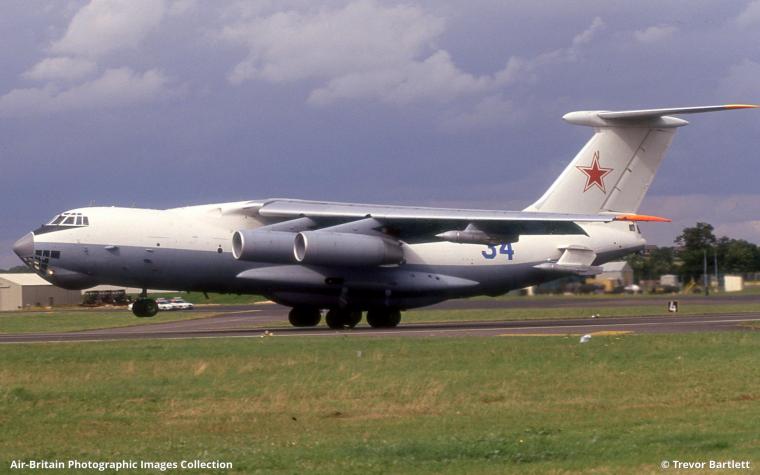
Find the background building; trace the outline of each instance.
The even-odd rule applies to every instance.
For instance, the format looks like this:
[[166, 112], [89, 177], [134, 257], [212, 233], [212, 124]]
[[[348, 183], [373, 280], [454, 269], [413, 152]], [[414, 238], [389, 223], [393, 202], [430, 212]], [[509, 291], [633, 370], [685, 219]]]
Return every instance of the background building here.
[[57, 305], [79, 305], [82, 300], [81, 292], [77, 290], [67, 290], [54, 286], [34, 273], [6, 273], [0, 275], [0, 311], [9, 311], [22, 309], [26, 307], [43, 307]]
[[602, 265], [603, 272], [597, 275], [594, 278], [586, 280], [588, 284], [592, 284], [601, 285], [605, 292], [612, 292], [623, 288], [633, 284], [634, 277], [632, 267], [626, 261], [613, 261]]

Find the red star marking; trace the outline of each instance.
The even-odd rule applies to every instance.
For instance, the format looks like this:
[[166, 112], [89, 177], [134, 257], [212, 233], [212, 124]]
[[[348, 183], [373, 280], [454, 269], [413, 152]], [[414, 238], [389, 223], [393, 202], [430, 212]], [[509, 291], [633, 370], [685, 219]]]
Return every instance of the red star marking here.
[[588, 167], [578, 166], [576, 168], [586, 175], [586, 182], [584, 192], [588, 191], [593, 186], [597, 186], [602, 192], [606, 194], [606, 190], [603, 178], [612, 172], [614, 169], [600, 167], [599, 162], [599, 151], [596, 151], [593, 156], [592, 164]]

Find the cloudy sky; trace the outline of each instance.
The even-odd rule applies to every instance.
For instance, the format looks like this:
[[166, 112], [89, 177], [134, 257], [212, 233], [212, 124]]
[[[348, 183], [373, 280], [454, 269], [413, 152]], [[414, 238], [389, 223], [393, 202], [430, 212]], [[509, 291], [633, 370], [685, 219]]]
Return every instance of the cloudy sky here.
[[[9, 249], [15, 239], [61, 210], [94, 204], [163, 208], [212, 202], [285, 197], [520, 210], [539, 196], [589, 137], [589, 129], [564, 124], [560, 118], [568, 110], [621, 109], [760, 101], [760, 1], [576, 2], [305, 0], [202, 2], [190, 0], [129, 0], [49, 1], [5, 0], [0, 20], [0, 177], [0, 268], [18, 264]], [[760, 242], [759, 111], [738, 111], [689, 117], [693, 124], [680, 130], [640, 212], [673, 217], [675, 223], [645, 227], [651, 242], [668, 245], [683, 227], [702, 219], [715, 225], [719, 233]]]

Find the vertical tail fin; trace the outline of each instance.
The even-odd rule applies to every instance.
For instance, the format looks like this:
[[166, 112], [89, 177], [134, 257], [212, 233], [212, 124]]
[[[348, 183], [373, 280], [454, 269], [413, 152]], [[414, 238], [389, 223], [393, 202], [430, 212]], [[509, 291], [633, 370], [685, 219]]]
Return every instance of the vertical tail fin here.
[[529, 206], [526, 211], [581, 213], [613, 212], [622, 213], [636, 213], [661, 163], [678, 127], [688, 125], [687, 121], [673, 117], [667, 114], [683, 114], [759, 107], [752, 105], [726, 105], [716, 106], [628, 111], [584, 111], [568, 113], [562, 118], [570, 123], [594, 127], [596, 132], [567, 167], [538, 201]]

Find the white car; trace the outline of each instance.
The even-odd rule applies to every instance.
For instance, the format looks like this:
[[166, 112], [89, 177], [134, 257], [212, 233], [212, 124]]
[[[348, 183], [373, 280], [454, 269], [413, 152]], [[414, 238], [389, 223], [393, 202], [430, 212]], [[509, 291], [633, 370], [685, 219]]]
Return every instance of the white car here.
[[175, 310], [174, 304], [173, 304], [171, 300], [164, 298], [156, 298], [156, 303], [158, 306], [159, 311], [166, 311]]
[[171, 305], [173, 310], [192, 310], [195, 306], [191, 303], [186, 301], [180, 297], [175, 297], [169, 301]]
[[[155, 301], [158, 307], [158, 310], [161, 311], [175, 310], [174, 304], [169, 300], [165, 298], [157, 298]], [[133, 309], [133, 303], [128, 304], [128, 309], [131, 310]]]

